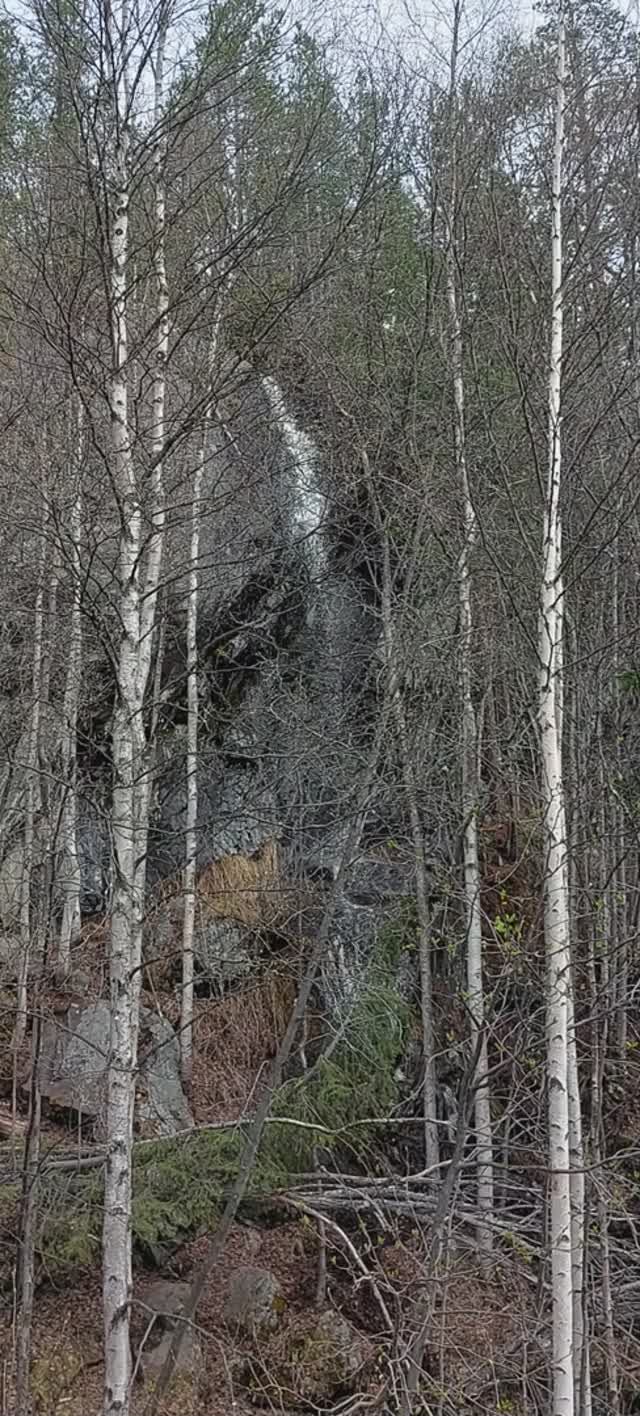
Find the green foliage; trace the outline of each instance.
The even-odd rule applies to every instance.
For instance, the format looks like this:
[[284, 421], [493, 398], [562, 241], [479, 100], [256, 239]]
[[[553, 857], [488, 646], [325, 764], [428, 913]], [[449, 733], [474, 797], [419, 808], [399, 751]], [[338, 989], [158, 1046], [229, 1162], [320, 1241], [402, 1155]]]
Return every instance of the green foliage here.
[[620, 689], [625, 693], [634, 696], [640, 694], [640, 672], [634, 669], [628, 669], [620, 672], [617, 676]]
[[[398, 1098], [395, 1071], [409, 1019], [409, 1008], [397, 992], [396, 977], [400, 956], [415, 938], [415, 915], [408, 905], [380, 934], [361, 999], [335, 1052], [312, 1068], [308, 1077], [286, 1082], [274, 1100], [273, 1120], [267, 1127], [246, 1195], [250, 1200], [282, 1190], [291, 1174], [312, 1166], [314, 1145], [338, 1145], [356, 1159], [369, 1154], [382, 1133], [372, 1120], [389, 1117]], [[239, 1129], [201, 1129], [190, 1136], [138, 1146], [134, 1158], [133, 1240], [141, 1252], [156, 1259], [191, 1235], [211, 1229], [219, 1218], [229, 1187], [237, 1175], [246, 1136]], [[97, 1171], [86, 1177], [53, 1176], [45, 1183], [38, 1251], [45, 1270], [52, 1277], [99, 1260], [103, 1194], [102, 1176]]]
[[519, 958], [521, 951], [523, 921], [511, 907], [508, 892], [503, 887], [500, 891], [500, 911], [494, 919], [494, 928], [499, 944], [504, 956], [513, 960]]
[[[188, 1236], [212, 1227], [219, 1217], [228, 1187], [237, 1174], [244, 1138], [238, 1130], [199, 1130], [191, 1136], [138, 1147], [134, 1161], [133, 1240], [140, 1252], [157, 1258], [166, 1246], [172, 1247]], [[39, 1243], [39, 1256], [49, 1276], [57, 1275], [96, 1262], [100, 1252], [103, 1191], [102, 1177], [97, 1174], [71, 1182], [54, 1177], [47, 1183]], [[259, 1160], [251, 1179], [248, 1193], [266, 1193], [283, 1185], [287, 1175], [275, 1169], [268, 1156]]]
[[102, 1177], [98, 1172], [80, 1178], [55, 1175], [44, 1180], [37, 1250], [39, 1258], [48, 1277], [55, 1277], [79, 1267], [87, 1267], [99, 1260], [101, 1237], [101, 1217], [103, 1190]]
[[306, 1122], [309, 1129], [294, 1127], [271, 1127], [268, 1138], [269, 1149], [290, 1169], [306, 1169], [311, 1164], [313, 1145], [329, 1146], [333, 1140], [357, 1159], [369, 1152], [382, 1133], [373, 1121], [389, 1117], [399, 1096], [395, 1072], [409, 1020], [409, 1008], [398, 992], [396, 978], [401, 953], [415, 941], [415, 915], [409, 906], [381, 931], [375, 953], [369, 967], [367, 983], [343, 1038], [333, 1054], [319, 1060], [308, 1076], [287, 1084], [276, 1099], [274, 1114]]

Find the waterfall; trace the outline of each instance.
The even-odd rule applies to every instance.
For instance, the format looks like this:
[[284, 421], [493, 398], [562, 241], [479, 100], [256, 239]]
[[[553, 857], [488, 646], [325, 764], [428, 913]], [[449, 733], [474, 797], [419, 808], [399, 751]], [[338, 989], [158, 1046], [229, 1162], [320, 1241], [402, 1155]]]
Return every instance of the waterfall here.
[[318, 456], [316, 447], [306, 432], [300, 428], [288, 412], [282, 392], [274, 379], [265, 376], [261, 383], [271, 411], [277, 423], [287, 455], [288, 468], [286, 510], [294, 540], [299, 543], [314, 580], [326, 579], [328, 571], [328, 555], [323, 529], [327, 508], [327, 500], [318, 483], [316, 472]]
[[[296, 700], [288, 724], [285, 757], [296, 769], [289, 775], [284, 770], [281, 791], [289, 790], [285, 812], [293, 823], [307, 868], [335, 878], [350, 829], [356, 758], [350, 740], [358, 728], [352, 713], [358, 695], [347, 689], [362, 627], [362, 609], [356, 586], [332, 559], [327, 528], [328, 498], [321, 485], [318, 447], [289, 412], [284, 395], [274, 379], [262, 377], [262, 389], [283, 447], [279, 499], [289, 543], [306, 565], [308, 582], [296, 642], [297, 661], [300, 669]], [[341, 935], [331, 955], [338, 994], [345, 1001], [356, 987], [350, 964], [353, 944], [345, 952]], [[344, 939], [353, 934], [353, 921], [350, 917]]]

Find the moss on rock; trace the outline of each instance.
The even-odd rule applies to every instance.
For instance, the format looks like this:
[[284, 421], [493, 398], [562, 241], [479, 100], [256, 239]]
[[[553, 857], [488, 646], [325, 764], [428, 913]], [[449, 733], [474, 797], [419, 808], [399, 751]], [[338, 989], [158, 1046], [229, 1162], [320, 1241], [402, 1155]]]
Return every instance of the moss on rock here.
[[[360, 1000], [335, 1051], [311, 1068], [308, 1076], [287, 1082], [278, 1092], [246, 1195], [250, 1203], [284, 1188], [292, 1173], [311, 1168], [314, 1146], [347, 1150], [353, 1160], [368, 1156], [382, 1133], [373, 1121], [388, 1117], [397, 1099], [396, 1064], [403, 1047], [410, 1012], [396, 985], [399, 955], [406, 946], [406, 928], [390, 927], [381, 933]], [[134, 1159], [133, 1239], [139, 1252], [157, 1263], [188, 1237], [212, 1228], [220, 1216], [229, 1187], [237, 1175], [245, 1140], [244, 1129], [210, 1128], [195, 1131], [189, 1136], [138, 1145]], [[103, 1182], [99, 1171], [83, 1176], [53, 1175], [44, 1182], [39, 1248], [44, 1271], [53, 1276], [97, 1261], [101, 1241]]]

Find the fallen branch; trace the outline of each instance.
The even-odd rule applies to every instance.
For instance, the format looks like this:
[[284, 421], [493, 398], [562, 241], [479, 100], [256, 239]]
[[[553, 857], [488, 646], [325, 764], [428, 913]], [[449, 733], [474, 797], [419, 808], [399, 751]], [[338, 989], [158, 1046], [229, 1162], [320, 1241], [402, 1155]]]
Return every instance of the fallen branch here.
[[388, 1331], [393, 1334], [394, 1325], [385, 1302], [373, 1275], [369, 1270], [352, 1242], [344, 1231], [338, 1224], [301, 1200], [290, 1199], [288, 1203], [290, 1207], [316, 1219], [336, 1233], [350, 1254], [361, 1273], [370, 1286], [378, 1304]]

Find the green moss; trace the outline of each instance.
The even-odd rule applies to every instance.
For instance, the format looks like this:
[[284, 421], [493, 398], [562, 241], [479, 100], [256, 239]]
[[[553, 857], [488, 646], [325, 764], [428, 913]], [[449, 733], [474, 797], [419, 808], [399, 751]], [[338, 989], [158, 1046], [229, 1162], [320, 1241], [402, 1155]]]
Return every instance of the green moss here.
[[[134, 1245], [142, 1255], [156, 1259], [187, 1237], [213, 1227], [220, 1215], [228, 1188], [237, 1173], [245, 1137], [237, 1130], [201, 1130], [186, 1138], [158, 1142], [138, 1148], [134, 1161], [134, 1192], [132, 1221]], [[70, 1180], [52, 1177], [44, 1187], [39, 1252], [45, 1270], [51, 1277], [95, 1262], [100, 1253], [103, 1195], [103, 1177], [97, 1172], [90, 1177]], [[287, 1177], [261, 1158], [250, 1183], [249, 1194], [263, 1194], [281, 1187]]]
[[355, 1009], [344, 1038], [332, 1055], [318, 1063], [309, 1076], [286, 1084], [275, 1099], [273, 1114], [306, 1122], [311, 1129], [284, 1126], [270, 1128], [265, 1142], [290, 1170], [309, 1168], [314, 1145], [328, 1146], [332, 1138], [356, 1159], [362, 1157], [382, 1135], [380, 1127], [370, 1123], [389, 1116], [398, 1099], [398, 1087], [395, 1075], [399, 1055], [402, 1051], [410, 1014], [409, 1008], [399, 994], [396, 983], [400, 955], [415, 936], [415, 923], [411, 912], [403, 912], [380, 935], [362, 996]]
[[[410, 1014], [395, 985], [399, 957], [408, 942], [413, 927], [409, 913], [381, 933], [363, 992], [344, 1037], [332, 1055], [312, 1068], [308, 1077], [289, 1082], [278, 1092], [248, 1190], [248, 1199], [254, 1201], [284, 1187], [290, 1174], [311, 1168], [314, 1145], [343, 1149], [357, 1161], [383, 1140], [384, 1129], [370, 1122], [390, 1115], [397, 1100], [396, 1068]], [[245, 1139], [242, 1130], [203, 1129], [187, 1137], [137, 1146], [134, 1163], [133, 1238], [139, 1252], [157, 1261], [185, 1238], [212, 1228], [220, 1216], [228, 1189], [237, 1174]], [[39, 1249], [44, 1268], [51, 1276], [96, 1262], [99, 1255], [102, 1223], [103, 1183], [99, 1171], [85, 1176], [53, 1176], [44, 1183]], [[302, 1125], [278, 1124], [277, 1117], [288, 1118]]]

